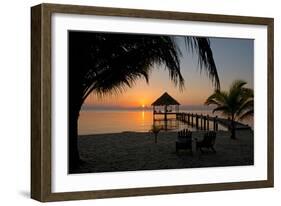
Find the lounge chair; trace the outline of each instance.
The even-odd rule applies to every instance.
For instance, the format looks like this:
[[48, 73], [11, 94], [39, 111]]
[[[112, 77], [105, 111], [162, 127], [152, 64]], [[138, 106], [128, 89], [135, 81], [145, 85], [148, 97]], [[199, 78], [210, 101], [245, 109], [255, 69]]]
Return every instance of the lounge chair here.
[[192, 132], [187, 130], [188, 129], [185, 129], [178, 132], [178, 138], [176, 142], [176, 152], [177, 154], [180, 149], [189, 149], [191, 152], [192, 155]]
[[215, 153], [216, 153], [216, 149], [215, 151], [214, 146], [216, 138], [216, 132], [212, 131], [210, 132], [208, 132], [204, 134], [204, 137], [202, 141], [197, 141], [199, 140], [195, 139], [196, 141], [196, 152], [199, 148], [202, 153], [205, 152], [201, 149], [204, 148], [210, 149]]

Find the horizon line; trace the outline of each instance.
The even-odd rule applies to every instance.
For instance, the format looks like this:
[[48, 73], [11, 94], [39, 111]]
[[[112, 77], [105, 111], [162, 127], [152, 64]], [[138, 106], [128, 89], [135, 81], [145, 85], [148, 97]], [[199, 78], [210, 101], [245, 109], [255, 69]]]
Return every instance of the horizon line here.
[[[151, 106], [144, 106], [146, 107], [138, 106], [105, 106], [87, 105], [83, 105], [81, 109], [82, 110], [148, 110], [154, 108]], [[201, 105], [180, 105], [180, 108], [187, 109], [213, 109], [214, 106], [208, 105], [203, 105], [199, 104]]]

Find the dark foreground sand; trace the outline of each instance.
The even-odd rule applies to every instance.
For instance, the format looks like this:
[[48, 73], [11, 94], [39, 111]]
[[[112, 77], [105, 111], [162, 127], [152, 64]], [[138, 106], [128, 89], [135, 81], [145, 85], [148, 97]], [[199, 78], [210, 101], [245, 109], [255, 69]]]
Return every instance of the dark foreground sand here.
[[[84, 162], [79, 169], [70, 172], [73, 173], [103, 172], [123, 171], [146, 170], [165, 169], [188, 168], [204, 167], [225, 166], [230, 166], [253, 165], [254, 148], [253, 147], [253, 133], [248, 130], [241, 131], [237, 131], [237, 140], [230, 140], [230, 132], [222, 131], [218, 131], [215, 147], [217, 153], [215, 154], [210, 151], [202, 154], [200, 151], [196, 152], [194, 148], [192, 157], [189, 151], [182, 151], [178, 154], [176, 154], [175, 147], [175, 142], [177, 138], [177, 133], [173, 132], [161, 132], [158, 136], [158, 143], [154, 144], [154, 135], [150, 133], [144, 133], [128, 132], [113, 134], [89, 135], [79, 136], [78, 141], [80, 154], [82, 159]], [[193, 138], [202, 139], [204, 132], [193, 132]]]

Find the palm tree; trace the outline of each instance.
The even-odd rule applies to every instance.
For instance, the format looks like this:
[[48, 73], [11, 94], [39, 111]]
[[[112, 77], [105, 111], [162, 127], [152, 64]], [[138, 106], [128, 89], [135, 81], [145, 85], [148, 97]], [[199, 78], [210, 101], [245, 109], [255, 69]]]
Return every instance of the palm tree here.
[[230, 87], [229, 91], [221, 91], [217, 90], [210, 96], [208, 98], [205, 103], [207, 105], [216, 105], [216, 107], [213, 111], [213, 113], [216, 112], [220, 112], [224, 115], [231, 119], [231, 137], [232, 139], [236, 139], [235, 128], [235, 121], [238, 120], [242, 120], [253, 116], [254, 112], [254, 98], [253, 89], [243, 87], [247, 84], [245, 81], [241, 80], [235, 80]]
[[[106, 33], [76, 32], [73, 31], [68, 33], [69, 49], [69, 96], [69, 134], [68, 141], [69, 169], [75, 168], [79, 163], [79, 154], [77, 146], [77, 123], [81, 107], [88, 95], [94, 92], [100, 96], [110, 93], [119, 93], [134, 85], [137, 79], [144, 78], [149, 82], [149, 75], [152, 69], [160, 65], [164, 65], [167, 70], [172, 81], [181, 89], [184, 87], [184, 80], [180, 71], [180, 60], [181, 52], [174, 38], [167, 36], [114, 34]], [[186, 46], [193, 52], [198, 53], [200, 68], [205, 68], [215, 87], [219, 88], [220, 84], [215, 63], [213, 58], [209, 40], [207, 38], [193, 37], [185, 37]]]

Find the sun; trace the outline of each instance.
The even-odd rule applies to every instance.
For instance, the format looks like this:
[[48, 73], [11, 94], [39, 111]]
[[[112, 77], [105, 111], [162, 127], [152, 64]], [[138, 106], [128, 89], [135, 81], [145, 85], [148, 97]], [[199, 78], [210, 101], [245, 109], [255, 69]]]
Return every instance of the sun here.
[[142, 104], [141, 107], [144, 108], [145, 108], [145, 104]]

